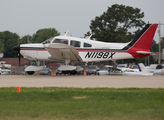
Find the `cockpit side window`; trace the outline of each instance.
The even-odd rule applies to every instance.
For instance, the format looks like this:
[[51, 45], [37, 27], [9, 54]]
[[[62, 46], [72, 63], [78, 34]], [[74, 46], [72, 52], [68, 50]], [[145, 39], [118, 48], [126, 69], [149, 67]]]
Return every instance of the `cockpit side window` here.
[[71, 40], [70, 45], [76, 47], [80, 47], [80, 44], [82, 44], [78, 41]]
[[92, 45], [87, 43], [86, 44], [85, 42], [83, 47], [92, 47]]
[[155, 68], [158, 69], [163, 69], [163, 66], [161, 65], [159, 65]]
[[52, 42], [54, 43], [58, 43], [67, 44], [68, 46], [68, 40], [64, 39], [56, 39]]

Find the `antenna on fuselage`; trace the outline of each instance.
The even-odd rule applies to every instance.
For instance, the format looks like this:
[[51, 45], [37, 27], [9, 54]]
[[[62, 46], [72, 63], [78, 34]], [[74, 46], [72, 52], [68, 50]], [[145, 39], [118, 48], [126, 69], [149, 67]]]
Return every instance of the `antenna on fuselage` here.
[[92, 33], [88, 38], [89, 41], [92, 36]]
[[69, 30], [68, 29], [64, 36], [67, 36], [67, 34]]

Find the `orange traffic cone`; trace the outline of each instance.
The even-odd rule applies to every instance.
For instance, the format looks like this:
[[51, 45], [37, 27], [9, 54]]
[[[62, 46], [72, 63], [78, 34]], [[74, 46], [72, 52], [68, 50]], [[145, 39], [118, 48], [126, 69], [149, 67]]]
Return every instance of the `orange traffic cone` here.
[[17, 88], [17, 92], [21, 92], [19, 85]]

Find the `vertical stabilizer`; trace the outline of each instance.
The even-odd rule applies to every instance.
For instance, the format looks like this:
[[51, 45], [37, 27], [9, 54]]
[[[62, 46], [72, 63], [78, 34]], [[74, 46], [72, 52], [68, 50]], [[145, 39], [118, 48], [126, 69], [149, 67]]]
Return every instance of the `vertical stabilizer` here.
[[148, 71], [147, 70], [143, 63], [140, 63], [138, 64], [141, 71], [142, 72]]
[[145, 51], [149, 51], [154, 37], [156, 30], [156, 29], [158, 25], [159, 24], [147, 24], [140, 32], [127, 46], [122, 49], [125, 50], [126, 50], [130, 48], [135, 48], [136, 50]]

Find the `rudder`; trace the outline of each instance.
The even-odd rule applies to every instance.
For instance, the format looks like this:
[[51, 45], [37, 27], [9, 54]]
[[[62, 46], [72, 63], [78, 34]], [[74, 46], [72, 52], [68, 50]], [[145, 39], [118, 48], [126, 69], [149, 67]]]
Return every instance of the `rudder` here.
[[132, 48], [131, 47], [135, 48], [139, 50], [143, 50], [145, 51], [150, 50], [151, 45], [156, 31], [156, 29], [158, 25], [159, 24], [147, 24], [140, 32], [128, 45], [124, 48], [124, 50], [128, 48]]

